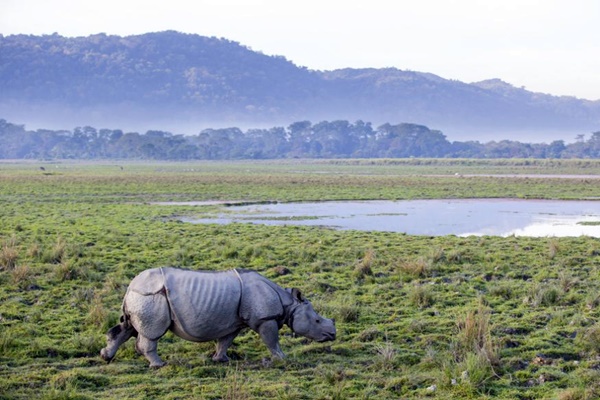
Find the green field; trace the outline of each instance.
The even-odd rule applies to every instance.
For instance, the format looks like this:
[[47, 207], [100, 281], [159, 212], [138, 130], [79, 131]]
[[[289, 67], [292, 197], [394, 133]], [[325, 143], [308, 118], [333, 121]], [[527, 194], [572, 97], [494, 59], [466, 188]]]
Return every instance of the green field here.
[[[196, 225], [178, 222], [174, 215], [193, 215], [212, 207], [158, 206], [149, 202], [218, 200], [251, 202], [278, 201], [498, 197], [567, 199], [600, 198], [600, 162], [592, 160], [413, 160], [333, 160], [307, 161], [162, 163], [0, 162], [0, 399], [243, 399], [266, 398], [296, 399], [485, 398], [518, 399], [594, 399], [600, 396], [600, 240], [592, 238], [436, 237], [291, 226], [275, 227], [242, 224]], [[106, 330], [117, 322], [126, 285], [140, 270], [167, 265], [216, 270], [248, 268], [257, 270], [284, 287], [299, 287], [324, 316], [337, 318], [338, 340], [318, 345], [293, 336], [286, 326], [280, 331], [285, 360], [270, 362], [268, 351], [254, 332], [240, 334], [230, 350], [230, 364], [212, 363], [213, 343], [191, 343], [168, 334], [159, 342], [159, 354], [169, 365], [158, 370], [150, 370], [146, 360], [133, 351], [133, 340], [122, 346], [113, 362], [107, 365], [99, 356]]]

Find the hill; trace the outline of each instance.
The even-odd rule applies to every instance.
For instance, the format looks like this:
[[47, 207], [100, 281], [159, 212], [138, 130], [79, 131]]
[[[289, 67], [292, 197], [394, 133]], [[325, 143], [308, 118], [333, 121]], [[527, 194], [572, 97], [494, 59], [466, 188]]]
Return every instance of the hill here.
[[56, 34], [41, 36], [22, 35], [0, 36], [0, 118], [46, 128], [70, 128], [77, 125], [92, 125], [139, 130], [162, 129], [183, 133], [196, 133], [207, 127], [262, 127], [302, 120], [369, 120], [376, 124], [386, 122], [412, 122], [437, 128], [455, 139], [472, 139], [483, 140], [516, 138], [538, 142], [559, 139], [571, 140], [578, 134], [587, 134], [600, 126], [600, 102], [529, 92], [496, 79], [470, 84], [442, 78], [433, 74], [395, 69], [345, 69], [330, 71], [316, 71], [297, 66], [281, 56], [267, 56], [231, 40], [167, 31], [123, 37], [100, 34], [86, 37], [68, 38]]

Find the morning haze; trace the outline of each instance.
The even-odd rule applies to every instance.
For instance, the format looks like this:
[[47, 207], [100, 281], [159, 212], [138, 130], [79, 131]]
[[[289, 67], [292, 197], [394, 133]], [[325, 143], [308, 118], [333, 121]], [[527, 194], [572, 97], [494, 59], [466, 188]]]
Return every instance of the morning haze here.
[[554, 140], [574, 141], [577, 135], [587, 135], [598, 127], [600, 120], [600, 102], [564, 96], [559, 97], [515, 87], [497, 78], [469, 84], [428, 73], [390, 68], [346, 68], [327, 71], [313, 70], [295, 65], [283, 56], [268, 56], [232, 40], [171, 31], [128, 36], [99, 34], [82, 37], [66, 37], [59, 35], [12, 35], [0, 37], [0, 84], [3, 88], [0, 104], [0, 116], [9, 121], [39, 128], [64, 129], [86, 125], [141, 131], [155, 129], [193, 135], [207, 128], [234, 127], [244, 128], [286, 126], [296, 121], [365, 121], [377, 126], [387, 123], [416, 123], [442, 132], [452, 140], [514, 140], [549, 143]]

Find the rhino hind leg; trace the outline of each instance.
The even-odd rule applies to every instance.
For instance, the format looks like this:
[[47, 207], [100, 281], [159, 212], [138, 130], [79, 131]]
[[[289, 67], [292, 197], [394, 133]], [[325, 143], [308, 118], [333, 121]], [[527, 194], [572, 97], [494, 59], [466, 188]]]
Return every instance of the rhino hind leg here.
[[168, 302], [164, 294], [160, 293], [149, 295], [143, 295], [131, 291], [127, 293], [126, 301], [127, 309], [130, 315], [131, 323], [138, 333], [135, 348], [137, 352], [145, 357], [150, 363], [150, 368], [158, 368], [165, 365], [158, 355], [157, 350], [157, 343], [160, 337], [164, 335], [171, 325], [172, 322]]
[[107, 346], [101, 350], [100, 354], [103, 359], [108, 362], [112, 361], [119, 347], [130, 338], [138, 334], [129, 322], [123, 315], [121, 324], [115, 326], [110, 329], [107, 333]]
[[136, 343], [136, 350], [146, 358], [150, 363], [150, 368], [158, 368], [162, 367], [166, 364], [158, 355], [157, 351], [157, 347], [158, 339], [151, 339], [146, 337], [142, 335], [138, 335]]
[[229, 360], [227, 354], [227, 350], [231, 345], [233, 341], [240, 331], [240, 329], [230, 334], [221, 338], [217, 341], [216, 352], [211, 359], [216, 362], [228, 362]]

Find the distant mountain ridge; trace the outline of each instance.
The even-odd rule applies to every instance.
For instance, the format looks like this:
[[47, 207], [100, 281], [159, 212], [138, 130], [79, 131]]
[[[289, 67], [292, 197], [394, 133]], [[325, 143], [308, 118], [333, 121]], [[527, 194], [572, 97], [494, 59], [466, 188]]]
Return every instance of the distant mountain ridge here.
[[531, 92], [496, 79], [469, 84], [427, 73], [394, 69], [342, 69], [330, 71], [316, 71], [297, 66], [281, 56], [268, 56], [226, 39], [167, 31], [124, 37], [101, 34], [86, 37], [68, 38], [56, 34], [40, 36], [22, 35], [0, 36], [0, 117], [27, 124], [36, 123], [47, 127], [87, 125], [141, 129], [139, 124], [151, 129], [186, 130], [195, 133], [210, 126], [241, 126], [286, 124], [301, 120], [364, 120], [376, 123], [414, 122], [432, 127], [458, 139], [470, 138], [483, 140], [511, 138], [509, 134], [530, 135], [532, 140], [572, 139], [576, 134], [586, 134], [600, 127], [600, 102]]

